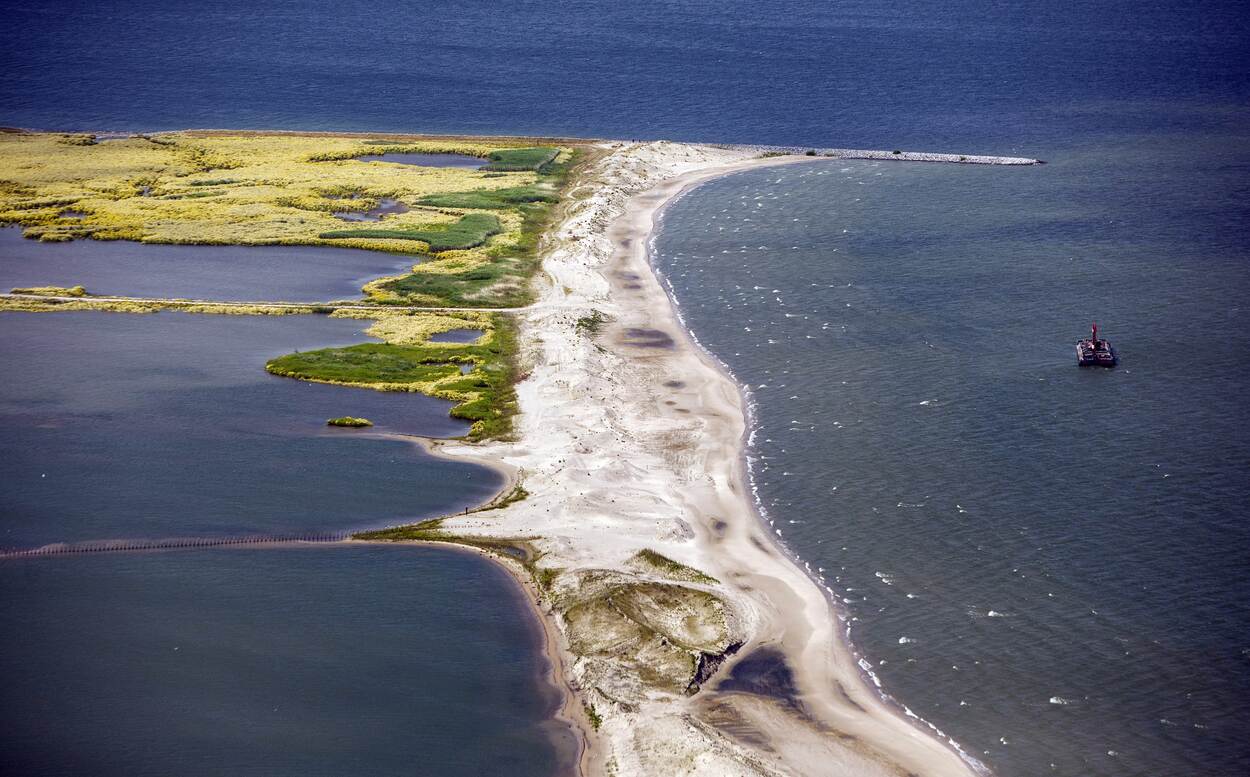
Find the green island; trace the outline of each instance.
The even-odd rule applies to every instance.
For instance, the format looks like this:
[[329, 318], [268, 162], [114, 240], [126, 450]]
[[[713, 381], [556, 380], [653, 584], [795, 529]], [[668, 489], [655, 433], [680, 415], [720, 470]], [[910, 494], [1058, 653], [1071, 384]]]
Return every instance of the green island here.
[[347, 416], [334, 418], [327, 420], [327, 425], [336, 427], [359, 428], [372, 427], [373, 423], [369, 419]]

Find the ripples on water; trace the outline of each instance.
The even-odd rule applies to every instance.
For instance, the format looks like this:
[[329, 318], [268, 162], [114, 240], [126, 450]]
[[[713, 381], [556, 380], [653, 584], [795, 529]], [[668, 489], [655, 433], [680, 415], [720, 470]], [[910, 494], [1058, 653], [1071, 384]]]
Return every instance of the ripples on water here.
[[[670, 207], [657, 243], [657, 265], [666, 274], [693, 332], [749, 386], [756, 401], [752, 456], [759, 497], [787, 543], [818, 570], [852, 618], [852, 634], [888, 691], [1007, 777], [1053, 774], [1239, 774], [1250, 761], [1240, 704], [1247, 698], [1250, 610], [1244, 598], [1250, 421], [1244, 400], [1250, 343], [1244, 305], [1250, 286], [1243, 253], [1247, 207], [1238, 192], [1248, 160], [1242, 151], [1211, 149], [1179, 168], [1167, 145], [1137, 140], [1132, 166], [1115, 154], [1073, 156], [1030, 170], [832, 162], [746, 173], [710, 183]], [[1080, 370], [1071, 347], [1096, 317], [1123, 356], [1116, 371]]]

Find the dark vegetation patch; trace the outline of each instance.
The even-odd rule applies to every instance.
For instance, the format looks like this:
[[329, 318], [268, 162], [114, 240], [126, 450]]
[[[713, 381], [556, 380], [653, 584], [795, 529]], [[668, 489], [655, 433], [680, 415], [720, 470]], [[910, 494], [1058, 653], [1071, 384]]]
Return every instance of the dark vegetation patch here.
[[578, 332], [586, 335], [592, 337], [598, 334], [608, 319], [601, 311], [595, 310], [591, 315], [579, 318], [576, 323], [576, 328]]
[[294, 378], [347, 383], [412, 383], [435, 381], [459, 372], [446, 363], [446, 354], [433, 355], [423, 346], [404, 346], [381, 343], [365, 343], [346, 347], [330, 348], [290, 354], [271, 360], [266, 367], [272, 373]]
[[374, 425], [370, 420], [363, 418], [345, 416], [327, 420], [327, 425], [331, 426], [357, 428], [370, 427]]
[[[529, 257], [500, 258], [491, 263], [456, 273], [428, 272], [412, 274], [381, 284], [381, 288], [398, 295], [398, 299], [384, 299], [380, 302], [398, 304], [443, 304], [456, 307], [520, 307], [531, 301], [531, 296], [524, 285], [537, 261]], [[482, 289], [493, 287], [489, 295], [482, 294]]]
[[361, 532], [352, 535], [354, 539], [374, 541], [402, 542], [406, 541], [443, 542], [465, 545], [500, 554], [528, 565], [537, 553], [523, 540], [500, 539], [464, 536], [444, 531], [439, 527], [443, 519], [435, 519], [418, 524]]
[[336, 239], [353, 238], [414, 240], [426, 242], [433, 253], [450, 250], [474, 248], [483, 244], [492, 235], [499, 233], [502, 229], [498, 218], [492, 214], [475, 214], [465, 215], [457, 222], [447, 225], [435, 225], [422, 228], [333, 230], [319, 234], [322, 239]]
[[553, 203], [558, 201], [558, 196], [550, 190], [533, 185], [490, 190], [488, 189], [430, 195], [420, 198], [417, 203], [434, 207], [470, 209], [501, 209], [516, 205], [532, 203]]
[[233, 184], [238, 182], [237, 179], [227, 178], [221, 178], [219, 179], [213, 179], [199, 180], [187, 182], [187, 185], [195, 187], [214, 186]]
[[701, 652], [697, 655], [694, 675], [687, 687], [686, 692], [689, 696], [697, 693], [706, 682], [710, 680], [723, 663], [730, 657], [738, 652], [743, 642], [734, 642], [721, 652]]
[[535, 171], [542, 172], [544, 167], [554, 161], [559, 153], [559, 149], [552, 147], [533, 147], [529, 148], [503, 149], [489, 153], [490, 163], [482, 169], [501, 172], [528, 171]]
[[589, 704], [584, 705], [588, 719], [594, 730], [598, 731], [600, 729], [602, 722], [602, 718], [597, 712], [594, 706]]

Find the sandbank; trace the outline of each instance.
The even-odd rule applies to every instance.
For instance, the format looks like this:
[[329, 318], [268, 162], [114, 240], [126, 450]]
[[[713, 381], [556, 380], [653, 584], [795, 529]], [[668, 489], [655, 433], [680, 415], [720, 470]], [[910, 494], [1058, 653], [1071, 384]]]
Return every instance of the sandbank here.
[[[504, 509], [447, 518], [442, 527], [458, 535], [517, 539], [540, 551], [534, 566], [549, 583], [532, 587], [540, 609], [555, 627], [551, 641], [570, 687], [599, 725], [588, 732], [582, 770], [590, 775], [923, 775], [967, 777], [974, 769], [952, 746], [887, 702], [865, 679], [826, 591], [776, 543], [755, 509], [745, 471], [746, 410], [738, 385], [689, 337], [648, 262], [648, 244], [663, 206], [701, 182], [750, 167], [811, 161], [793, 157], [762, 158], [747, 149], [648, 143], [602, 145], [603, 154], [571, 188], [570, 199], [543, 252], [545, 285], [535, 306], [518, 313], [526, 377], [517, 387], [521, 408], [516, 441], [481, 445], [441, 444], [442, 454], [492, 460], [511, 466], [530, 496]], [[637, 565], [639, 551], [657, 552], [710, 578], [691, 578], [678, 587], [713, 595], [723, 606], [724, 650], [696, 652], [699, 681], [682, 694], [655, 680], [645, 655], [655, 644], [604, 620], [607, 638], [588, 647], [582, 615], [607, 578], [613, 587], [604, 596], [613, 607], [625, 591], [674, 584], [672, 578]], [[656, 612], [621, 611], [642, 626], [654, 625]], [[598, 313], [606, 323], [588, 327]]]

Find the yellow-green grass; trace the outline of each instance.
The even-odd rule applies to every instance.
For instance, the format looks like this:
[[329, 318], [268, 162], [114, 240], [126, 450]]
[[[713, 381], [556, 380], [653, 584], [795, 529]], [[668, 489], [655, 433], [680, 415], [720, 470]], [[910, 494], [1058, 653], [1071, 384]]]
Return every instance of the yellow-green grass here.
[[451, 250], [460, 250], [474, 248], [485, 243], [489, 237], [499, 233], [502, 228], [498, 217], [492, 214], [471, 213], [463, 216], [456, 222], [424, 228], [389, 229], [369, 228], [343, 229], [323, 233], [319, 236], [326, 239], [372, 239], [381, 238], [422, 241], [426, 243], [430, 252], [436, 253]]
[[[446, 138], [371, 142], [365, 137], [281, 135], [170, 133], [91, 144], [89, 136], [13, 133], [0, 135], [0, 223], [20, 224], [28, 237], [54, 242], [80, 238], [135, 240], [154, 243], [332, 245], [409, 254], [430, 259], [420, 264], [409, 283], [370, 287], [380, 300], [422, 305], [512, 306], [528, 298], [525, 288], [534, 269], [533, 248], [572, 158], [572, 149], [555, 147], [558, 156], [539, 173], [533, 170], [489, 171], [359, 161], [356, 157], [380, 150], [486, 156], [513, 148], [518, 141]], [[355, 234], [333, 213], [373, 209], [383, 197], [398, 200], [411, 210], [389, 215], [375, 227]], [[437, 242], [448, 235], [465, 235], [466, 215], [490, 209], [466, 222], [481, 239]], [[480, 229], [487, 214], [497, 219], [498, 231]]]
[[72, 287], [49, 286], [33, 287], [18, 287], [12, 288], [11, 293], [17, 294], [57, 297], [83, 297], [87, 296], [87, 291], [83, 285], [76, 285]]
[[546, 165], [554, 161], [560, 152], [558, 147], [529, 147], [498, 150], [489, 154], [490, 163], [483, 169], [497, 172], [531, 170], [541, 172]]

